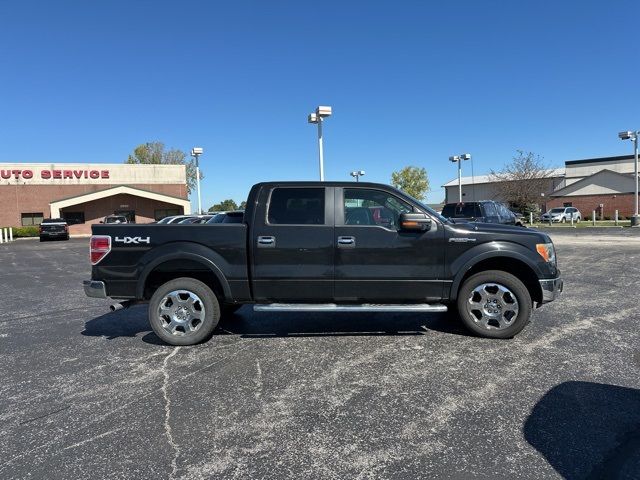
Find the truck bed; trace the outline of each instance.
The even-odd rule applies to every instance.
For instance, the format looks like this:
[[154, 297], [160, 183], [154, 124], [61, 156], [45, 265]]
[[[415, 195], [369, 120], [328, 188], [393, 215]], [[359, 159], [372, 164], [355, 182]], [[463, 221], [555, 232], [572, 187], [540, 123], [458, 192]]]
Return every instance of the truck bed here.
[[[214, 265], [226, 281], [236, 299], [250, 299], [247, 259], [247, 226], [243, 224], [180, 224], [175, 225], [137, 224], [102, 225], [92, 225], [92, 235], [107, 235], [112, 238], [111, 251], [104, 261], [106, 266], [102, 267], [102, 261], [92, 267], [92, 277], [107, 279], [108, 290], [107, 294], [114, 298], [134, 298], [131, 292], [136, 292], [135, 298], [142, 298], [144, 284], [149, 274], [161, 275], [162, 270], [171, 271], [189, 261]], [[185, 260], [186, 253], [192, 260]], [[176, 260], [171, 260], [172, 256], [176, 256]]]

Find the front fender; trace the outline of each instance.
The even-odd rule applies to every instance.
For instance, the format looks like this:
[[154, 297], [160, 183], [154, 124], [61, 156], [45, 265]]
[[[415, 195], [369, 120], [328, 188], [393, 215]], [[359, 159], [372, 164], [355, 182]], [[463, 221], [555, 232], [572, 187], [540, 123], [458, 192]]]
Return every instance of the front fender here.
[[540, 264], [533, 259], [533, 252], [527, 248], [517, 243], [501, 241], [494, 241], [477, 245], [466, 251], [455, 259], [450, 265], [450, 271], [453, 278], [449, 297], [452, 301], [457, 299], [457, 293], [464, 277], [474, 266], [483, 261], [494, 258], [499, 259], [510, 258], [521, 262], [527, 265], [539, 279], [544, 277], [545, 273], [540, 268]]

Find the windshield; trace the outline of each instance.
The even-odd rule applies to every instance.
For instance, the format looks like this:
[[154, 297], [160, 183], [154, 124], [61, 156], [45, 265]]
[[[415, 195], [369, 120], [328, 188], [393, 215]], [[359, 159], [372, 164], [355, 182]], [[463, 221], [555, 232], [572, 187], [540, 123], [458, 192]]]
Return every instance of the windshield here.
[[126, 222], [126, 218], [124, 217], [108, 217], [105, 219], [105, 223], [109, 224], [112, 223], [122, 223]]
[[244, 211], [230, 211], [232, 212], [220, 213], [215, 215], [206, 222], [207, 224], [218, 223], [242, 223], [244, 219]]
[[563, 213], [565, 209], [563, 208], [554, 208], [550, 210], [550, 213], [555, 214], [559, 213]]

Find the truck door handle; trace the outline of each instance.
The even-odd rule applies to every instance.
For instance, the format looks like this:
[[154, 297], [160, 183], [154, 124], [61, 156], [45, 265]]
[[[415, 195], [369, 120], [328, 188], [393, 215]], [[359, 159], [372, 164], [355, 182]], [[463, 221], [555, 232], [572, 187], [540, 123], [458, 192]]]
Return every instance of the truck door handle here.
[[257, 244], [258, 248], [274, 248], [276, 244], [276, 238], [273, 236], [258, 236], [257, 240]]
[[351, 248], [355, 247], [356, 243], [356, 241], [355, 237], [351, 236], [339, 236], [337, 240], [337, 244], [338, 248]]

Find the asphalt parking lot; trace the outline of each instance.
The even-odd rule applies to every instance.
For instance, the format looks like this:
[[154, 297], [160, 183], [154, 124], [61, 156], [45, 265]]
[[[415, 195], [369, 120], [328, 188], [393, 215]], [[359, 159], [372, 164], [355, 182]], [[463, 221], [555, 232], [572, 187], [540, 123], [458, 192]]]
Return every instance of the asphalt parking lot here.
[[533, 321], [516, 339], [501, 341], [473, 338], [443, 314], [295, 314], [255, 313], [247, 306], [221, 324], [212, 341], [192, 348], [162, 346], [147, 325], [145, 305], [108, 314], [108, 301], [85, 298], [79, 282], [89, 277], [87, 238], [56, 242], [21, 241], [0, 245], [0, 478], [225, 478], [303, 479], [510, 478], [640, 478], [640, 345], [638, 297], [640, 237], [628, 229], [592, 236], [587, 232], [552, 232], [566, 284], [561, 299], [534, 312]]

